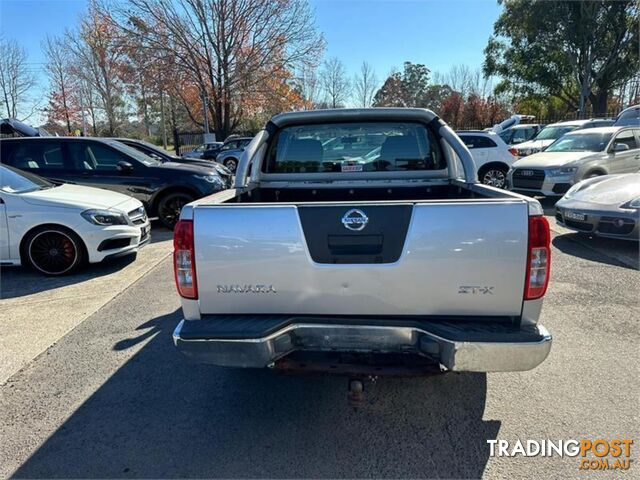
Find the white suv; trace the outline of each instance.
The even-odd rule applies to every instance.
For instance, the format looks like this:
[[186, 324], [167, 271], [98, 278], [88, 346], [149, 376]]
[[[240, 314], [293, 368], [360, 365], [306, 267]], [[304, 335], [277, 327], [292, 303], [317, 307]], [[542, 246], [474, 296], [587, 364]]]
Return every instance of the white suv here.
[[500, 188], [506, 188], [507, 173], [515, 160], [515, 150], [507, 145], [498, 134], [490, 131], [458, 131], [457, 134], [470, 151], [477, 169], [479, 181], [484, 184]]
[[605, 127], [613, 125], [613, 120], [607, 119], [590, 119], [586, 120], [575, 120], [556, 123], [548, 125], [539, 132], [536, 137], [529, 141], [518, 144], [516, 148], [516, 155], [521, 158], [543, 151], [550, 145], [565, 134], [575, 130], [581, 129]]

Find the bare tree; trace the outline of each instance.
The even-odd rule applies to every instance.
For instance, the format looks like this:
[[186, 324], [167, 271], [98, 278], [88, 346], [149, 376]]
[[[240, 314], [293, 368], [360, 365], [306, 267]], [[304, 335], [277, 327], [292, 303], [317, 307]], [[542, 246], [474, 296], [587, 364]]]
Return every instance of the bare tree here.
[[49, 116], [55, 119], [59, 118], [64, 121], [68, 134], [72, 133], [72, 119], [77, 108], [73, 106], [72, 96], [77, 90], [77, 82], [71, 73], [71, 56], [65, 42], [62, 38], [47, 36], [45, 41], [41, 45], [46, 58], [46, 63], [45, 68], [49, 78], [50, 92]]
[[373, 99], [378, 87], [379, 82], [375, 71], [371, 65], [364, 60], [361, 65], [360, 72], [356, 75], [354, 79], [355, 99], [357, 104], [362, 107], [369, 107], [372, 105]]
[[124, 45], [112, 23], [109, 15], [95, 0], [90, 3], [89, 10], [83, 19], [77, 32], [67, 32], [66, 37], [67, 44], [74, 56], [74, 65], [73, 70], [97, 95], [100, 101], [100, 106], [106, 115], [108, 132], [111, 136], [115, 135], [122, 118], [121, 109], [123, 105], [123, 86], [121, 78], [124, 72], [125, 62], [125, 50]]
[[432, 77], [432, 84], [446, 84], [461, 95], [463, 99], [467, 99], [471, 95], [485, 99], [491, 95], [493, 90], [493, 78], [485, 76], [482, 69], [478, 68], [474, 70], [468, 66], [463, 64], [458, 64], [451, 67], [447, 73], [443, 74], [439, 72], [435, 72]]
[[[85, 124], [84, 126], [85, 111], [89, 113], [89, 118], [91, 122], [91, 129], [94, 136], [98, 136], [98, 130], [97, 125], [98, 117], [97, 113], [98, 109], [97, 102], [98, 104], [98, 96], [95, 89], [90, 82], [82, 79], [80, 81], [80, 87], [78, 92], [79, 96], [79, 104], [83, 120], [83, 130], [87, 129]], [[83, 134], [87, 133], [84, 130]]]
[[466, 65], [453, 65], [450, 69], [446, 76], [447, 81], [446, 82], [453, 90], [459, 92], [463, 98], [467, 98], [470, 93], [472, 93], [473, 75], [471, 68]]
[[313, 15], [305, 0], [130, 0], [116, 11], [117, 25], [128, 35], [137, 39], [140, 46], [160, 55], [169, 53], [173, 61], [172, 69], [180, 69], [200, 95], [203, 91], [209, 99], [207, 105], [218, 136], [224, 138], [239, 126], [244, 109], [255, 108], [256, 99], [269, 96], [274, 87], [279, 88], [296, 68], [305, 63], [314, 62], [324, 47], [324, 40], [316, 30]]
[[305, 102], [305, 109], [315, 109], [319, 102], [319, 98], [320, 88], [316, 65], [305, 65], [300, 70], [296, 76], [296, 87]]
[[20, 108], [29, 98], [29, 93], [36, 84], [36, 78], [30, 70], [27, 61], [28, 59], [26, 50], [19, 45], [15, 40], [7, 40], [0, 38], [0, 92], [6, 113], [9, 118], [19, 118]]
[[334, 57], [322, 63], [324, 64], [320, 73], [320, 81], [324, 94], [326, 103], [332, 108], [344, 107], [351, 91], [351, 85], [346, 73], [346, 70], [342, 62], [338, 58]]

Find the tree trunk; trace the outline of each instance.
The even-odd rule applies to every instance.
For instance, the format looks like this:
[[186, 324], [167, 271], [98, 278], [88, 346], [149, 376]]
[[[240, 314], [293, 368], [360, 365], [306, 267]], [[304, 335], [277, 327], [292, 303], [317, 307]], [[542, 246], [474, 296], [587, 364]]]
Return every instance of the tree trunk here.
[[592, 106], [593, 112], [593, 117], [603, 117], [607, 115], [608, 90], [604, 90], [600, 89], [597, 93], [590, 93], [590, 101]]
[[151, 137], [151, 130], [149, 117], [148, 108], [147, 98], [145, 85], [141, 75], [140, 75], [139, 79], [141, 88], [141, 98], [143, 114], [143, 119], [145, 130], [147, 137]]
[[66, 124], [67, 126], [67, 131], [70, 136], [72, 132], [70, 120], [69, 109], [67, 104], [66, 91], [61, 81], [61, 91], [64, 111]]

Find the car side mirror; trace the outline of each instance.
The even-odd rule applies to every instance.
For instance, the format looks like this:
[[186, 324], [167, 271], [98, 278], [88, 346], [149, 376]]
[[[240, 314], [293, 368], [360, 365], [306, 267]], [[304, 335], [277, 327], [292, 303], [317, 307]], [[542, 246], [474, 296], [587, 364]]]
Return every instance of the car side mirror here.
[[124, 161], [119, 161], [117, 164], [117, 170], [122, 174], [131, 172], [134, 168], [132, 164], [128, 162]]
[[630, 149], [628, 145], [624, 143], [615, 143], [613, 150], [613, 152], [621, 152], [626, 151]]

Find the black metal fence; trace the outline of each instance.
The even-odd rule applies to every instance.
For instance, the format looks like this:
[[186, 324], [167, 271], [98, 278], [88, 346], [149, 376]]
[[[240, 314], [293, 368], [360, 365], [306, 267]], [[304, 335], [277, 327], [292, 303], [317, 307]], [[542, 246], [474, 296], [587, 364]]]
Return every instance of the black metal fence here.
[[[176, 155], [180, 155], [185, 152], [192, 150], [204, 143], [204, 132], [200, 131], [192, 132], [180, 132], [174, 129], [173, 136]], [[233, 136], [253, 136], [256, 132], [242, 131], [236, 131]], [[222, 141], [221, 139], [216, 141]]]
[[174, 144], [176, 155], [180, 155], [185, 152], [192, 150], [197, 147], [204, 143], [204, 132], [179, 132], [174, 130], [173, 134], [174, 138]]

